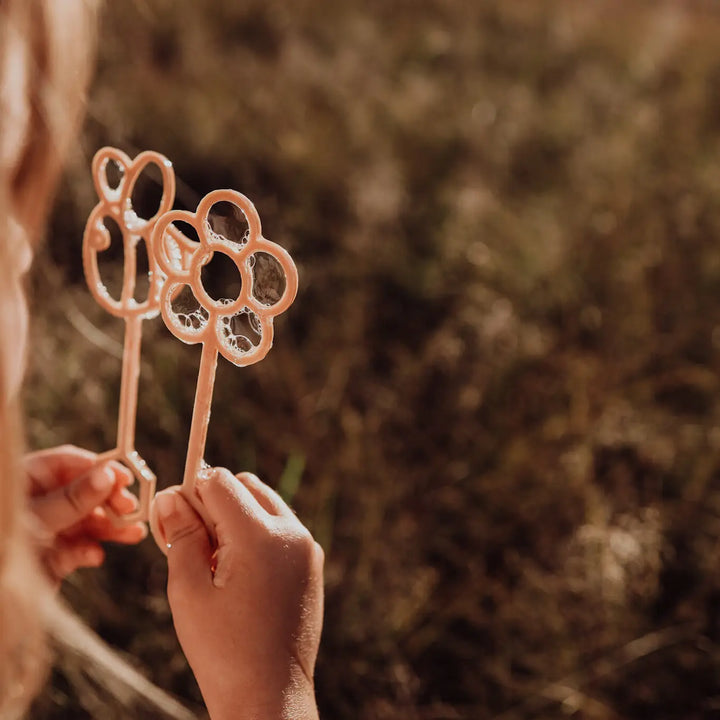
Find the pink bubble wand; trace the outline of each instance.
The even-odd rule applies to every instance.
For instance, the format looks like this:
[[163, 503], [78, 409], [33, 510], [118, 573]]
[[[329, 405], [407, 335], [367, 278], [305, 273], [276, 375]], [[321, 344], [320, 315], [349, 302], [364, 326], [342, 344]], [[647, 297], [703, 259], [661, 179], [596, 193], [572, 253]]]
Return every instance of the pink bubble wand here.
[[[160, 291], [160, 311], [171, 334], [187, 344], [202, 343], [202, 348], [182, 486], [183, 493], [207, 522], [206, 513], [195, 492], [197, 480], [207, 468], [204, 457], [218, 357], [218, 353], [237, 366], [246, 366], [262, 360], [273, 344], [273, 319], [288, 308], [295, 298], [298, 285], [297, 271], [291, 257], [281, 246], [269, 241], [262, 236], [260, 219], [252, 202], [241, 193], [231, 190], [218, 190], [210, 193], [201, 200], [195, 213], [178, 210], [167, 212], [156, 222], [151, 235], [152, 253], [164, 275]], [[233, 260], [241, 279], [241, 288], [236, 300], [216, 300], [208, 294], [201, 277], [202, 270], [212, 259], [215, 253], [221, 253]], [[284, 274], [285, 286], [280, 296], [269, 304], [259, 297], [255, 269], [258, 253], [270, 255], [278, 263]], [[248, 228], [242, 238], [231, 239], [213, 230], [209, 220], [212, 207], [218, 203], [229, 203], [244, 216]], [[185, 286], [189, 287], [199, 307], [191, 314], [174, 311], [173, 303]], [[187, 223], [197, 234], [199, 242], [194, 241], [179, 230], [173, 223]]]
[[[175, 191], [175, 178], [171, 163], [166, 157], [154, 152], [143, 152], [133, 160], [120, 150], [106, 146], [97, 152], [92, 161], [92, 176], [99, 198], [87, 221], [83, 239], [83, 268], [90, 291], [100, 306], [111, 314], [124, 319], [125, 327], [116, 447], [97, 456], [99, 461], [116, 460], [126, 465], [132, 472], [139, 485], [139, 503], [134, 512], [119, 516], [107, 505], [104, 510], [119, 524], [148, 519], [149, 509], [156, 485], [156, 477], [135, 448], [135, 434], [143, 320], [160, 314], [159, 295], [162, 278], [151, 250], [150, 235], [158, 219], [173, 206]], [[102, 279], [98, 264], [98, 255], [110, 248], [111, 236], [105, 223], [106, 217], [115, 222], [122, 233], [123, 251], [123, 279], [120, 298], [113, 298]], [[139, 217], [132, 206], [133, 192], [138, 178], [152, 164], [160, 170], [163, 186], [162, 195], [157, 212], [150, 218]], [[148, 259], [148, 297], [140, 303], [135, 298], [137, 279], [137, 247], [140, 240], [145, 242]], [[108, 166], [113, 161], [120, 174], [118, 185], [112, 188], [107, 175]]]

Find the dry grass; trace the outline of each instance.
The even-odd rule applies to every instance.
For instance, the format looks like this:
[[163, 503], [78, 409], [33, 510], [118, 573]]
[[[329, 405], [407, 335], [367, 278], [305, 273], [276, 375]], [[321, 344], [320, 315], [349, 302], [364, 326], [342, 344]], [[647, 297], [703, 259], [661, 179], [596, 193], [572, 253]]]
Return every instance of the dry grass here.
[[[489, 1], [329, 2], [146, 1], [107, 7], [101, 60], [84, 139], [63, 189], [38, 277], [51, 284], [53, 303], [37, 302], [33, 372], [27, 395], [31, 439], [38, 445], [69, 441], [101, 450], [112, 443], [119, 363], [70, 324], [88, 321], [117, 341], [121, 329], [94, 306], [83, 284], [79, 262], [81, 227], [94, 199], [88, 176], [89, 156], [103, 143], [165, 152], [183, 179], [179, 202], [193, 207], [198, 195], [219, 186], [236, 187], [256, 201], [267, 236], [291, 249], [301, 271], [301, 294], [277, 327], [277, 344], [264, 362], [245, 371], [222, 366], [207, 455], [210, 462], [254, 471], [285, 492], [327, 551], [327, 618], [317, 682], [323, 716], [337, 720], [531, 718], [706, 718], [718, 712], [720, 485], [720, 353], [720, 66], [716, 57], [720, 15], [712, 3]], [[199, 697], [176, 645], [163, 592], [164, 562], [150, 543], [136, 550], [113, 550], [105, 571], [79, 576], [66, 592], [100, 633], [136, 659], [158, 683], [195, 702]], [[138, 444], [165, 484], [180, 478], [198, 355], [155, 324], [148, 328]], [[63, 671], [38, 706], [38, 718], [82, 717], [93, 693], [69, 691]]]

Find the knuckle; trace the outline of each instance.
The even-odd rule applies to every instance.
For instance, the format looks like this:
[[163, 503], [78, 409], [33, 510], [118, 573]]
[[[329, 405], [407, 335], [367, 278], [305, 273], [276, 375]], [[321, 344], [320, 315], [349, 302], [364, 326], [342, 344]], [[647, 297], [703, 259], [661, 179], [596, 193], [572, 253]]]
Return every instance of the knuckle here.
[[249, 487], [257, 490], [266, 491], [270, 490], [269, 486], [266, 485], [258, 476], [253, 473], [249, 472], [242, 473], [242, 482]]
[[134, 479], [132, 472], [129, 468], [122, 463], [116, 460], [112, 460], [110, 464], [113, 471], [127, 481], [132, 482]]
[[315, 541], [309, 531], [303, 527], [301, 530], [295, 528], [290, 536], [288, 545], [294, 559], [305, 565], [310, 565], [313, 561], [317, 553]]
[[67, 501], [75, 512], [82, 513], [85, 509], [85, 495], [83, 485], [80, 483], [74, 482], [63, 487], [63, 493]]
[[304, 548], [314, 551], [315, 541], [309, 530], [304, 525], [300, 524], [299, 525], [295, 532], [296, 538], [296, 542]]
[[201, 537], [201, 533], [206, 533], [204, 526], [197, 522], [194, 522], [174, 528], [170, 536], [167, 537], [167, 541], [171, 546], [193, 538], [194, 537]]
[[47, 554], [44, 559], [44, 564], [49, 575], [54, 579], [61, 580], [74, 571], [75, 565], [72, 558], [66, 553], [59, 551], [54, 551]]

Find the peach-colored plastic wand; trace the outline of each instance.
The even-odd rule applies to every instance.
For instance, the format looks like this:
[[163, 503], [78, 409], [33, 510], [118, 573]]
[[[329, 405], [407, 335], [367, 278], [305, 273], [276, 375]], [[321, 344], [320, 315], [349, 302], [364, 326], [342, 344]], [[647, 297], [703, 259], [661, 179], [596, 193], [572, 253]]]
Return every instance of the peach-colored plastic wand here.
[[[295, 298], [298, 282], [296, 268], [289, 254], [281, 247], [262, 237], [259, 217], [252, 202], [242, 194], [231, 190], [218, 190], [205, 195], [195, 213], [175, 210], [162, 215], [152, 231], [151, 244], [155, 258], [166, 277], [160, 291], [160, 309], [169, 331], [188, 344], [203, 343], [183, 480], [183, 493], [204, 517], [204, 509], [196, 498], [195, 484], [206, 466], [203, 459], [210, 416], [218, 353], [239, 367], [263, 360], [273, 343], [273, 318], [288, 308]], [[216, 253], [223, 253], [233, 261], [241, 277], [241, 289], [236, 299], [215, 300], [209, 295], [202, 283], [201, 272]], [[268, 304], [258, 293], [255, 269], [258, 254], [271, 255], [284, 273], [284, 289], [278, 298]], [[241, 212], [247, 222], [247, 231], [242, 238], [231, 239], [214, 231], [209, 220], [213, 206], [218, 203], [229, 203]], [[184, 291], [188, 286], [197, 304], [197, 309], [190, 313], [177, 311], [172, 304]], [[179, 222], [191, 225], [199, 237], [199, 243], [182, 234], [174, 224]]]
[[[126, 154], [116, 149], [107, 147], [97, 151], [92, 164], [93, 181], [100, 199], [88, 218], [83, 239], [83, 262], [86, 279], [91, 292], [96, 300], [106, 311], [126, 321], [116, 447], [99, 455], [98, 460], [116, 460], [125, 464], [133, 473], [139, 484], [139, 504], [135, 512], [119, 516], [108, 506], [104, 509], [118, 523], [147, 520], [157, 478], [135, 449], [135, 430], [143, 319], [156, 316], [159, 312], [159, 292], [162, 279], [149, 244], [151, 231], [158, 219], [172, 207], [175, 191], [175, 180], [171, 163], [162, 155], [152, 152], [143, 152], [132, 161]], [[113, 220], [121, 230], [124, 255], [123, 280], [120, 299], [112, 298], [101, 278], [98, 263], [98, 254], [108, 249], [112, 240], [104, 221], [107, 217]], [[156, 214], [148, 219], [138, 217], [132, 205], [132, 196], [138, 176], [152, 163], [159, 168], [163, 183], [162, 197]], [[147, 299], [139, 303], [135, 298], [137, 278], [137, 246], [141, 239], [147, 244], [149, 286]], [[115, 163], [121, 175], [117, 187], [111, 187], [106, 171], [110, 162]]]

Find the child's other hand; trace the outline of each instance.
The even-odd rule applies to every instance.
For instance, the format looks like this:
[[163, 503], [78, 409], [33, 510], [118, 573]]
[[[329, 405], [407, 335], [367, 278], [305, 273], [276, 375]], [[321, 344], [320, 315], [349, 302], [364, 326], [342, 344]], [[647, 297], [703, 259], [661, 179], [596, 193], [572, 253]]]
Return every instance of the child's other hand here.
[[135, 523], [122, 527], [116, 527], [100, 506], [107, 504], [120, 514], [131, 512], [137, 507], [137, 498], [125, 489], [134, 479], [128, 469], [116, 462], [97, 463], [97, 454], [69, 445], [26, 454], [24, 464], [28, 476], [29, 508], [39, 521], [43, 532], [41, 554], [45, 566], [53, 579], [59, 581], [79, 567], [97, 567], [105, 560], [101, 541], [136, 543], [148, 534], [144, 523]]
[[323, 551], [281, 497], [252, 474], [244, 473], [235, 477], [225, 469], [216, 469], [198, 485], [199, 498], [214, 522], [218, 545], [215, 555], [202, 520], [176, 486], [157, 494], [151, 513], [151, 526], [157, 542], [168, 549], [168, 595], [177, 634], [202, 691], [212, 720], [241, 717], [311, 719], [317, 717], [312, 678], [319, 644], [323, 609]]

